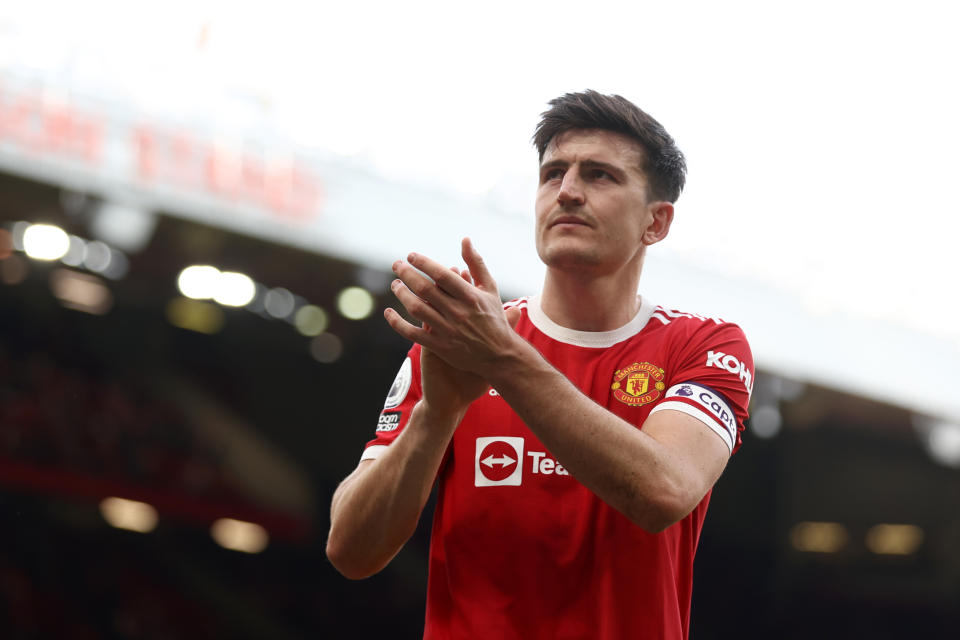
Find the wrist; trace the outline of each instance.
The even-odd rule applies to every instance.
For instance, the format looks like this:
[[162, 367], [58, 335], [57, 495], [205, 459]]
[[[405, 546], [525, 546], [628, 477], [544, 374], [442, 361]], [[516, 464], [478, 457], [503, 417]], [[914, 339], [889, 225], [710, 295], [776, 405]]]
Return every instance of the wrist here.
[[414, 407], [412, 411], [411, 420], [415, 419], [430, 430], [445, 433], [452, 433], [463, 418], [469, 405], [461, 407], [444, 403], [431, 402], [426, 398], [421, 398]]
[[492, 363], [484, 377], [491, 386], [502, 394], [503, 390], [511, 388], [522, 382], [535, 372], [540, 365], [552, 370], [551, 365], [542, 357], [536, 349], [525, 340], [516, 335], [512, 344]]

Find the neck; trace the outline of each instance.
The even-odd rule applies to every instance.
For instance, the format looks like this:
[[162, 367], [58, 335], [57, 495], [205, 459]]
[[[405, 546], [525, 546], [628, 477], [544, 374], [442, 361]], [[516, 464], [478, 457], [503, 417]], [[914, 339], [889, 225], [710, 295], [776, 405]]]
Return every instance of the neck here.
[[541, 309], [553, 322], [566, 328], [581, 331], [609, 331], [624, 326], [639, 312], [640, 303], [637, 293], [640, 274], [639, 268], [627, 273], [620, 272], [602, 276], [586, 275], [548, 268], [541, 297]]

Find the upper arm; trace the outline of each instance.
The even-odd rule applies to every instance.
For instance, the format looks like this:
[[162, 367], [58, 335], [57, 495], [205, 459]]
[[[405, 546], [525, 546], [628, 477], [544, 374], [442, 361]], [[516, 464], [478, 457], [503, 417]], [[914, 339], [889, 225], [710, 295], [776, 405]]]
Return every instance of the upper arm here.
[[676, 478], [676, 520], [686, 516], [712, 487], [723, 471], [730, 457], [730, 450], [722, 438], [703, 421], [686, 413], [671, 409], [665, 409], [651, 414], [643, 424], [643, 433], [655, 439], [669, 457], [677, 471]]
[[359, 476], [374, 462], [375, 458], [362, 458], [355, 468], [344, 480], [341, 484], [346, 483]]

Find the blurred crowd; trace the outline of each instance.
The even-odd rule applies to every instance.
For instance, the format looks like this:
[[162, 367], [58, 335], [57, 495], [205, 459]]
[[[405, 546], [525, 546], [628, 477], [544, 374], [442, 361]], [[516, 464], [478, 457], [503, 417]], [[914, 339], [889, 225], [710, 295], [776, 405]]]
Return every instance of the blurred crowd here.
[[76, 506], [41, 501], [0, 491], [0, 504], [4, 526], [0, 528], [0, 636], [6, 640], [44, 639], [97, 640], [101, 639], [162, 640], [202, 638], [275, 638], [279, 640], [315, 637], [314, 631], [330, 625], [338, 606], [352, 606], [330, 588], [320, 559], [310, 563], [310, 551], [274, 548], [267, 554], [249, 556], [219, 549], [200, 532], [173, 525], [146, 535], [109, 528], [94, 518], [84, 519]]
[[133, 554], [115, 539], [109, 546], [89, 535], [82, 546], [33, 514], [18, 513], [13, 523], [22, 525], [0, 532], [0, 627], [3, 637], [12, 640], [24, 638], [69, 638], [77, 640], [108, 638], [138, 638], [149, 639], [197, 637], [214, 629], [212, 613], [185, 597], [164, 576], [164, 571], [155, 558], [147, 554]]
[[211, 497], [231, 494], [217, 451], [198, 438], [177, 406], [145, 390], [135, 380], [97, 371], [94, 367], [62, 363], [49, 353], [35, 352], [19, 355], [0, 348], [0, 458], [24, 465], [55, 469], [117, 482]]
[[[198, 436], [177, 400], [160, 396], [155, 382], [99, 365], [92, 359], [9, 340], [0, 344], [0, 638], [14, 640], [43, 638], [160, 640], [186, 638], [305, 638], [328, 634], [332, 637], [417, 637], [422, 625], [422, 595], [402, 573], [389, 573], [372, 580], [346, 585], [325, 560], [320, 536], [290, 546], [275, 540], [264, 554], [246, 555], [216, 546], [200, 520], [165, 519], [148, 535], [110, 528], [96, 508], [105, 488], [135, 498], [138, 491], [182, 503], [244, 504], [247, 500], [231, 486], [221, 452]], [[368, 603], [385, 599], [385, 617], [369, 617]]]

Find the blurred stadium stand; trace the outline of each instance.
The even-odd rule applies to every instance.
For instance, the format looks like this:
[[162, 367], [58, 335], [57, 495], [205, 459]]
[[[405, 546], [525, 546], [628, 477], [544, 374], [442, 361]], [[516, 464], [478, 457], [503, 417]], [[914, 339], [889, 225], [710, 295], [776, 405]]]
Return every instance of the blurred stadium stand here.
[[[317, 241], [296, 222], [316, 213], [299, 196], [340, 207], [347, 191], [380, 202], [396, 197], [437, 210], [430, 193], [384, 183], [346, 166], [322, 175], [288, 173], [275, 184], [259, 174], [227, 197], [220, 173], [243, 159], [210, 168], [211, 150], [172, 134], [144, 132], [131, 123], [85, 117], [83, 111], [49, 111], [24, 91], [2, 101], [0, 200], [0, 575], [0, 635], [5, 638], [417, 638], [421, 630], [429, 518], [387, 570], [366, 582], [347, 582], [333, 571], [322, 554], [330, 495], [338, 482], [355, 466], [363, 443], [372, 436], [379, 406], [407, 347], [383, 322], [378, 311], [392, 302], [385, 287], [391, 275], [362, 248], [367, 219]], [[960, 624], [960, 476], [956, 467], [933, 461], [927, 448], [931, 426], [906, 409], [760, 369], [746, 442], [717, 486], [697, 559], [692, 630], [694, 640], [737, 638], [955, 637]], [[177, 291], [177, 275], [190, 264], [247, 274], [256, 284], [253, 301], [240, 307], [186, 299]], [[111, 274], [89, 248], [84, 254], [41, 261], [27, 256], [22, 235], [32, 223], [57, 225], [84, 247], [107, 247], [122, 269]], [[224, 549], [210, 534], [214, 522], [223, 518], [261, 525], [269, 535], [267, 546], [256, 554]], [[108, 525], [101, 501], [112, 496], [153, 505], [158, 521], [144, 534]], [[113, 127], [134, 133], [141, 155], [137, 176], [111, 182], [110, 174], [138, 163], [110, 145], [93, 144], [98, 132]], [[373, 299], [372, 314], [353, 320], [336, 311], [339, 295], [347, 287], [362, 287]], [[309, 304], [320, 308], [324, 327], [298, 322], [295, 311]], [[116, 220], [143, 236], [122, 239]], [[204, 186], [191, 182], [197, 174], [214, 181]]]

